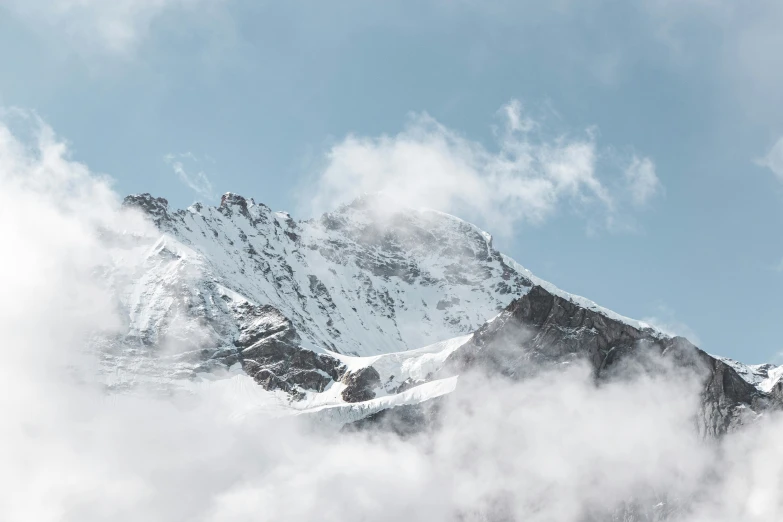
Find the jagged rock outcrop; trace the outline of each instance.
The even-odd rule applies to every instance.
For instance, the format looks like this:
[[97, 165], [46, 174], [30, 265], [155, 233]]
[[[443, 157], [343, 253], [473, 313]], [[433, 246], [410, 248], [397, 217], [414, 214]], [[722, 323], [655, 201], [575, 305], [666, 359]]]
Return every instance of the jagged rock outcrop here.
[[122, 203], [126, 207], [136, 208], [140, 210], [149, 217], [156, 226], [161, 227], [170, 219], [168, 212], [168, 202], [165, 198], [155, 197], [148, 193], [133, 195], [127, 196]]
[[360, 402], [370, 400], [376, 396], [374, 389], [381, 385], [381, 381], [380, 376], [376, 369], [371, 366], [360, 369], [354, 372], [349, 372], [343, 377], [344, 389], [341, 393], [342, 398], [347, 402]]
[[[493, 248], [490, 235], [457, 218], [434, 211], [391, 208], [381, 196], [367, 196], [315, 220], [295, 221], [286, 212], [276, 212], [250, 198], [227, 192], [217, 208], [196, 203], [186, 210], [169, 210], [167, 200], [146, 194], [127, 196], [124, 205], [147, 213], [162, 235], [151, 240], [165, 245], [173, 263], [147, 263], [145, 280], [163, 280], [168, 286], [206, 284], [222, 288], [216, 292], [209, 290], [215, 300], [229, 294], [255, 304], [273, 306], [291, 320], [306, 349], [358, 355], [370, 355], [410, 349], [471, 332], [532, 285], [527, 271]], [[158, 295], [155, 302], [146, 298], [155, 295], [154, 289], [138, 287], [145, 282], [140, 279], [119, 292], [142, 297], [135, 305], [145, 319], [156, 321], [166, 313]], [[230, 315], [219, 320], [240, 327]], [[130, 330], [137, 328], [136, 316], [132, 310]], [[234, 340], [227, 335], [222, 341], [230, 345]]]
[[702, 383], [702, 415], [699, 428], [707, 435], [716, 436], [725, 433], [750, 420], [756, 413], [778, 404], [774, 397], [764, 393], [742, 378], [729, 365], [699, 349], [683, 338], [665, 336], [650, 328], [641, 329], [580, 305], [535, 285], [528, 293], [511, 303], [505, 311], [477, 331], [470, 341], [451, 354], [442, 372], [449, 374], [479, 369], [493, 375], [504, 375], [514, 379], [521, 379], [568, 362], [586, 361], [593, 370], [596, 380], [632, 377], [635, 371], [663, 371], [668, 368], [696, 376]]
[[775, 400], [783, 404], [783, 382], [779, 381], [773, 386], [769, 392], [769, 395]]
[[[284, 316], [276, 309], [268, 305], [256, 306], [249, 303], [243, 303], [236, 308], [241, 321], [240, 334], [235, 342], [238, 352], [236, 359], [248, 375], [268, 390], [280, 389], [291, 394], [296, 398], [301, 398], [306, 391], [322, 392], [329, 384], [339, 380], [345, 371], [344, 366], [333, 357], [302, 348], [300, 339], [290, 320]], [[233, 364], [234, 359], [225, 361], [227, 365]]]
[[[110, 238], [119, 264], [105, 267], [108, 284], [117, 290], [118, 306], [128, 318], [127, 331], [106, 344], [106, 373], [121, 377], [123, 388], [150, 379], [133, 375], [142, 368], [160, 382], [238, 364], [267, 389], [281, 389], [296, 397], [326, 389], [336, 383], [349, 387], [344, 396], [356, 400], [373, 396], [374, 381], [343, 382], [343, 373], [332, 353], [368, 356], [411, 349], [472, 331], [532, 285], [527, 271], [493, 248], [490, 235], [454, 217], [432, 211], [390, 208], [380, 196], [367, 196], [315, 220], [301, 221], [237, 194], [226, 193], [217, 207], [195, 203], [185, 210], [170, 210], [167, 200], [147, 194], [127, 196], [123, 206], [143, 212], [158, 229], [150, 235]], [[274, 322], [288, 321], [281, 331], [258, 329], [263, 321]], [[151, 364], [136, 364], [140, 352]], [[121, 264], [126, 258], [135, 260], [131, 267]]]

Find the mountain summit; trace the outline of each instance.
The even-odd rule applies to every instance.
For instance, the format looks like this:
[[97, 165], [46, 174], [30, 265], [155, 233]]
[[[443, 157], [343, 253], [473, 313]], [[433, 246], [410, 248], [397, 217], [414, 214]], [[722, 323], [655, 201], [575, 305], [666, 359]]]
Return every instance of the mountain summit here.
[[128, 321], [126, 330], [107, 344], [105, 360], [112, 376], [111, 386], [133, 386], [143, 373], [164, 383], [196, 378], [214, 370], [242, 371], [266, 389], [286, 396], [304, 410], [347, 423], [405, 411], [455, 390], [460, 373], [479, 369], [518, 380], [548, 366], [580, 361], [590, 365], [598, 381], [619, 370], [632, 357], [653, 356], [696, 371], [704, 382], [702, 432], [717, 435], [742, 424], [764, 409], [778, 405], [781, 385], [758, 378], [758, 370], [708, 355], [681, 338], [672, 338], [644, 323], [628, 319], [539, 279], [512, 259], [494, 249], [491, 235], [460, 219], [434, 210], [395, 207], [381, 195], [368, 195], [314, 220], [299, 221], [238, 194], [226, 193], [217, 208], [197, 203], [185, 210], [169, 210], [167, 200], [146, 194], [127, 196], [123, 205], [145, 212], [159, 233], [153, 237], [140, 237], [119, 247], [122, 256], [136, 255], [141, 261], [133, 274], [110, 268], [107, 272]]

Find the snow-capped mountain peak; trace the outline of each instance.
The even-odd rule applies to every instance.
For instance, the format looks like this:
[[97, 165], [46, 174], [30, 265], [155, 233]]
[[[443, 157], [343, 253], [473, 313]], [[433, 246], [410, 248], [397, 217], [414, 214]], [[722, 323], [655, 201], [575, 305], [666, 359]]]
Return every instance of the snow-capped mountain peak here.
[[[531, 286], [531, 280], [492, 247], [490, 235], [457, 218], [434, 211], [406, 209], [388, 212], [379, 220], [376, 210], [379, 200], [367, 196], [317, 220], [295, 221], [286, 213], [273, 211], [268, 207], [233, 193], [226, 193], [217, 208], [194, 203], [188, 210], [170, 212], [165, 200], [147, 195], [129, 196], [125, 203], [147, 212], [171, 245], [180, 244], [194, 254], [176, 259], [187, 264], [199, 264], [204, 284], [228, 290], [254, 303], [272, 305], [290, 318], [302, 337], [303, 344], [310, 349], [358, 355], [369, 355], [410, 349], [471, 332]], [[217, 302], [224, 297], [212, 295], [208, 301]]]
[[[704, 433], [716, 434], [746, 421], [747, 414], [763, 410], [779, 392], [780, 368], [749, 367], [705, 354], [683, 339], [669, 337], [645, 323], [629, 319], [543, 281], [493, 247], [491, 235], [456, 217], [438, 211], [393, 206], [381, 195], [366, 195], [316, 219], [300, 221], [235, 193], [226, 193], [217, 207], [195, 203], [185, 210], [170, 210], [166, 200], [145, 194], [126, 197], [124, 206], [139, 209], [148, 215], [158, 231], [131, 244], [121, 243], [119, 258], [134, 255], [142, 260], [134, 273], [107, 270], [128, 318], [127, 333], [111, 342], [105, 359], [113, 368], [134, 365], [137, 380], [140, 354], [165, 354], [168, 364], [148, 364], [158, 377], [195, 376], [217, 368], [239, 368], [267, 390], [280, 391], [299, 401], [292, 411], [306, 411], [348, 423], [391, 408], [415, 404], [451, 392], [462, 367], [483, 365], [495, 373], [517, 378], [532, 371], [524, 361], [538, 365], [585, 360], [599, 377], [617, 361], [637, 351], [664, 356], [676, 362], [688, 351], [694, 364], [714, 376], [705, 392]], [[128, 385], [120, 377], [115, 385]]]

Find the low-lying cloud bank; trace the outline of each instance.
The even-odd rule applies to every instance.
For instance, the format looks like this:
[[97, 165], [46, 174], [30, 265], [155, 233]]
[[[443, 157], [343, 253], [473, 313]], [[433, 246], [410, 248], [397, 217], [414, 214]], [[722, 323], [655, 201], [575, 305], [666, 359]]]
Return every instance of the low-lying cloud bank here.
[[[122, 318], [99, 270], [131, 260], [112, 259], [105, 240], [155, 233], [139, 216], [122, 212], [108, 181], [69, 159], [67, 149], [44, 123], [29, 115], [5, 114], [0, 130], [0, 230], [4, 243], [0, 321], [4, 338], [0, 380], [0, 463], [0, 519], [8, 521], [192, 521], [509, 520], [546, 521], [622, 520], [628, 508], [647, 513], [636, 520], [661, 520], [730, 522], [779, 520], [783, 514], [783, 447], [778, 443], [783, 421], [773, 414], [718, 442], [699, 439], [692, 419], [698, 405], [697, 384], [674, 374], [614, 381], [597, 387], [586, 369], [577, 364], [518, 383], [464, 376], [455, 395], [445, 404], [440, 428], [405, 440], [382, 434], [343, 433], [296, 418], [270, 418], [260, 413], [235, 416], [241, 394], [196, 387], [192, 393], [163, 397], [153, 393], [109, 394], [97, 383], [98, 355], [89, 351], [90, 339], [122, 330]], [[20, 125], [33, 139], [21, 141]]]

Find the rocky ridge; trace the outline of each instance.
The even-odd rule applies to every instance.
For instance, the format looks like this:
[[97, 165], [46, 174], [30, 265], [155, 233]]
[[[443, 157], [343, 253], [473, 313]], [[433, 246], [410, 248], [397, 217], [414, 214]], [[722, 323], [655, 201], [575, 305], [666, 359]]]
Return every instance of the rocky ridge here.
[[734, 368], [725, 362], [704, 352], [682, 337], [669, 337], [651, 328], [638, 328], [582, 307], [539, 286], [535, 286], [529, 293], [511, 303], [497, 318], [481, 327], [470, 340], [450, 355], [442, 372], [457, 374], [477, 367], [493, 375], [504, 375], [517, 380], [566, 364], [579, 361], [588, 363], [597, 382], [618, 377], [626, 378], [639, 371], [651, 372], [675, 369], [687, 376], [691, 375], [701, 382], [701, 401], [699, 429], [706, 436], [718, 436], [755, 419], [756, 415], [770, 408], [777, 408], [782, 404], [775, 394], [763, 391], [741, 377]]
[[[549, 367], [581, 361], [591, 365], [597, 381], [608, 378], [642, 356], [668, 360], [699, 375], [703, 382], [701, 432], [714, 436], [732, 430], [779, 403], [783, 395], [775, 367], [749, 367], [707, 354], [681, 338], [672, 338], [643, 323], [627, 319], [539, 279], [493, 247], [490, 235], [455, 217], [433, 211], [391, 208], [381, 196], [367, 196], [315, 220], [301, 221], [229, 192], [215, 208], [196, 203], [186, 210], [170, 211], [166, 200], [145, 194], [126, 197], [125, 205], [147, 213], [161, 234], [121, 246], [123, 257], [134, 253], [142, 262], [132, 274], [116, 268], [107, 270], [129, 320], [126, 333], [111, 341], [105, 355], [108, 367], [134, 366], [134, 375], [113, 385], [130, 385], [138, 379], [140, 354], [151, 355], [149, 367], [166, 383], [173, 377], [193, 378], [214, 369], [239, 367], [267, 390], [279, 390], [315, 413], [345, 423], [384, 418], [402, 431], [411, 430], [410, 422], [432, 417], [420, 409], [453, 390], [460, 373], [479, 370], [519, 380]], [[159, 365], [161, 347], [167, 347], [167, 365]]]

